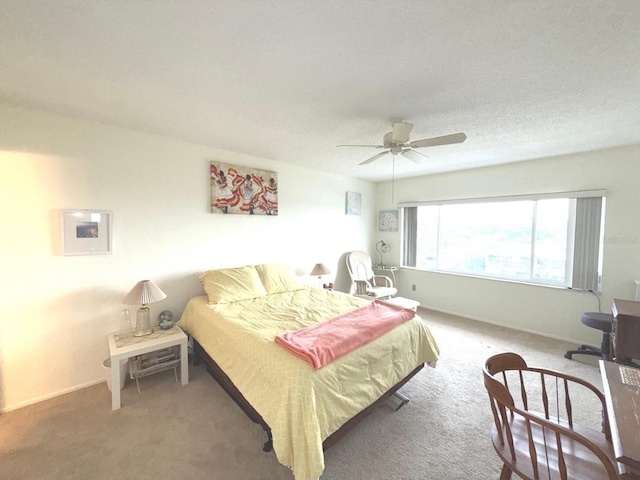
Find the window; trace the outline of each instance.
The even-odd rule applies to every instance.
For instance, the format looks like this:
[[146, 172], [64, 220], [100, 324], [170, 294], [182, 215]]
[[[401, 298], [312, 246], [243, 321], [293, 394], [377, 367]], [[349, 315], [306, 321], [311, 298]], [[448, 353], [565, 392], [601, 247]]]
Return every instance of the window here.
[[594, 291], [599, 289], [604, 197], [603, 191], [543, 195], [401, 205], [403, 211], [402, 220], [403, 243], [402, 266], [424, 270], [445, 272], [547, 285], [560, 286]]

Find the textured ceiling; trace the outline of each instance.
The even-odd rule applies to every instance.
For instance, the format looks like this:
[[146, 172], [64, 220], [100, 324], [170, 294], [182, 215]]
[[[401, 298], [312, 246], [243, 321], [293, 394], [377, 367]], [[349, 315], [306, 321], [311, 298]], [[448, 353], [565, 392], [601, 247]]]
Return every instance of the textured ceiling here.
[[338, 143], [379, 144], [395, 118], [414, 123], [413, 140], [459, 132], [467, 133], [466, 143], [421, 149], [430, 158], [420, 165], [398, 156], [394, 163], [397, 178], [640, 143], [640, 0], [543, 0], [415, 0], [247, 1], [229, 0], [3, 0], [0, 21], [0, 99], [88, 119], [374, 181], [389, 179], [394, 169], [390, 155], [364, 167], [357, 164], [378, 152], [367, 149], [337, 149]]

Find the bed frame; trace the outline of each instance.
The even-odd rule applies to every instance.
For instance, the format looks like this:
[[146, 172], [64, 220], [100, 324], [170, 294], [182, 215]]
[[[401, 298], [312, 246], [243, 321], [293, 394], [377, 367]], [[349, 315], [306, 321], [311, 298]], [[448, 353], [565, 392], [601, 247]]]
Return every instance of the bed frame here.
[[[193, 344], [195, 357], [194, 365], [198, 365], [200, 361], [204, 362], [209, 373], [226, 392], [253, 422], [261, 425], [268, 437], [263, 447], [263, 451], [267, 452], [273, 449], [271, 429], [261, 416], [245, 398], [225, 373], [209, 355], [197, 341], [193, 338]], [[336, 443], [372, 412], [377, 407], [384, 402], [423, 368], [425, 364], [421, 364], [412, 371], [403, 379], [396, 384], [373, 403], [361, 411], [345, 423], [337, 430], [323, 441], [323, 450], [326, 450]]]

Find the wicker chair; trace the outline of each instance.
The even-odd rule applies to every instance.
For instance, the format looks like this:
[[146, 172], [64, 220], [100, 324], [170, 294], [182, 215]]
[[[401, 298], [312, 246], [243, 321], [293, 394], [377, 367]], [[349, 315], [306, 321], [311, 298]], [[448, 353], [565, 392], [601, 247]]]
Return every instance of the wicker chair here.
[[[504, 353], [487, 358], [483, 371], [484, 383], [489, 396], [494, 422], [492, 429], [492, 439], [495, 450], [504, 463], [500, 480], [510, 479], [513, 473], [524, 479], [548, 479], [613, 480], [618, 478], [603, 394], [595, 387], [582, 379], [546, 369], [529, 367], [522, 357], [514, 353]], [[594, 403], [602, 408], [603, 432], [574, 424], [574, 407], [571, 396], [581, 389], [583, 395], [591, 396]]]

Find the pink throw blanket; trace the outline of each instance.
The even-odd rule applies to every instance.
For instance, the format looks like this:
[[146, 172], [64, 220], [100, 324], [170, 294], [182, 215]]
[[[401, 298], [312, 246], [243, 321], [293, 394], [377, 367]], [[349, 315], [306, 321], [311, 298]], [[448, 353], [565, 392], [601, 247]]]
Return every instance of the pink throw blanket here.
[[291, 353], [308, 362], [317, 370], [343, 355], [375, 339], [400, 324], [414, 317], [415, 311], [380, 301], [374, 300], [371, 304], [320, 323], [292, 332], [281, 334], [275, 337], [275, 342]]

